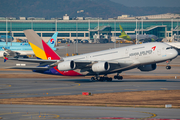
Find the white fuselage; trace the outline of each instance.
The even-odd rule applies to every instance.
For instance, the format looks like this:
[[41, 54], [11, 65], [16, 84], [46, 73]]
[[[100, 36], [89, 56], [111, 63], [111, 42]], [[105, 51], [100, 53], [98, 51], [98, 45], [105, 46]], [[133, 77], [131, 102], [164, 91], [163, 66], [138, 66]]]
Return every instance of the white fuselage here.
[[[111, 49], [107, 50], [90, 53], [74, 56], [63, 58], [65, 60], [83, 60], [100, 61], [119, 61], [121, 62], [122, 60], [125, 61], [131, 60], [135, 62], [143, 64], [148, 63], [155, 63], [163, 61], [172, 59], [177, 56], [177, 51], [174, 49], [170, 49], [166, 50], [166, 48], [171, 47], [168, 45], [163, 43], [159, 43], [155, 42], [153, 43], [148, 43], [135, 45], [118, 48]], [[153, 51], [152, 47], [153, 47], [156, 46], [155, 50]]]
[[76, 56], [69, 57], [63, 58], [65, 62], [66, 61], [81, 61], [85, 60], [92, 61], [98, 61], [96, 62], [102, 61], [107, 62], [124, 63], [131, 63], [135, 66], [141, 65], [152, 64], [165, 61], [174, 59], [178, 55], [177, 51], [170, 46], [166, 44], [162, 43], [152, 42], [154, 43], [148, 43], [135, 45], [118, 48], [111, 49], [102, 51], [85, 54], [80, 55]]

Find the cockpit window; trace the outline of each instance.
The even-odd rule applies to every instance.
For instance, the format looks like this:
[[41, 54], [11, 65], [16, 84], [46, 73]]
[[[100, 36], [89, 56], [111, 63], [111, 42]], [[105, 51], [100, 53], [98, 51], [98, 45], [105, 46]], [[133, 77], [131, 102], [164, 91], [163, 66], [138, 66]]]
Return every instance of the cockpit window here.
[[167, 47], [166, 50], [171, 49], [173, 49], [173, 47]]

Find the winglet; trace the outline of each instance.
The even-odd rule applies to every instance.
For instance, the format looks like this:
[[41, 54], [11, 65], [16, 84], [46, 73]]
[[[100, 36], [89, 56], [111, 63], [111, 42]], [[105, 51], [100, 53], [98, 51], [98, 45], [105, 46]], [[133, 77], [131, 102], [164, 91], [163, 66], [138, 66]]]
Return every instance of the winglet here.
[[41, 59], [46, 60], [60, 60], [60, 56], [49, 47], [39, 36], [35, 31], [30, 29], [31, 30], [25, 30], [24, 32], [27, 38], [29, 43], [32, 48], [32, 49], [35, 54], [35, 56]]

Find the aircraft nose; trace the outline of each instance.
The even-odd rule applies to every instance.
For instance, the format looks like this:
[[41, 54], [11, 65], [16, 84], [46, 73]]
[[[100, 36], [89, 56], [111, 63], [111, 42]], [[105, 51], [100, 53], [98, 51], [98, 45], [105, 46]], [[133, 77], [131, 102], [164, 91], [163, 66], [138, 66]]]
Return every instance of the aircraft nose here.
[[168, 57], [172, 59], [177, 57], [178, 55], [178, 53], [176, 49], [170, 49], [172, 50], [168, 50], [167, 55]]

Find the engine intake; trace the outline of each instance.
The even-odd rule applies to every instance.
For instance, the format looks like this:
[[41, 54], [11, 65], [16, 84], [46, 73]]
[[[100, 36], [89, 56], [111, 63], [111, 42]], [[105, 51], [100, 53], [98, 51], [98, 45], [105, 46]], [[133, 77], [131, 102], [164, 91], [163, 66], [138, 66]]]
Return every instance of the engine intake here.
[[156, 64], [151, 64], [147, 65], [143, 65], [137, 68], [140, 69], [142, 71], [151, 71], [156, 69]]
[[61, 71], [66, 71], [75, 69], [76, 65], [74, 61], [65, 61], [58, 64], [58, 69]]
[[109, 70], [110, 66], [108, 62], [99, 62], [92, 65], [92, 71], [95, 72], [104, 72]]

